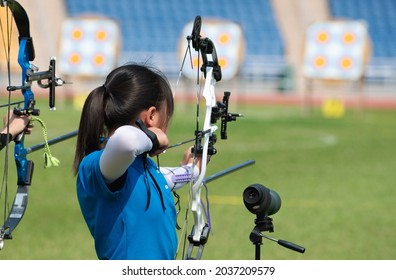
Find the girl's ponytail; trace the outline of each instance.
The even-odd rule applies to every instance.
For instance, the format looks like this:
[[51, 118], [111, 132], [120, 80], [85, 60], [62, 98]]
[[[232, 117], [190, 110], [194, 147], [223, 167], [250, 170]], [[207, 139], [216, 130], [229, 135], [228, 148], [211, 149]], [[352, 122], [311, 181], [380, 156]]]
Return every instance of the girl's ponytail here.
[[96, 150], [101, 150], [103, 142], [102, 138], [106, 137], [104, 119], [105, 116], [104, 111], [106, 95], [106, 88], [104, 85], [93, 90], [88, 96], [84, 104], [81, 117], [77, 138], [76, 151], [73, 167], [74, 172], [76, 175], [78, 171], [78, 167], [84, 156]]

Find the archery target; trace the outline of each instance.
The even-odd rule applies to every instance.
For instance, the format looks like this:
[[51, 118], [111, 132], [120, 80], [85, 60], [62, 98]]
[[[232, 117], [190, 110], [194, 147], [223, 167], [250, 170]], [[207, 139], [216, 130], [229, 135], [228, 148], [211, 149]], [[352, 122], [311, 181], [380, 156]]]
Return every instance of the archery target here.
[[99, 76], [105, 76], [116, 66], [118, 53], [119, 41], [119, 27], [114, 21], [107, 19], [94, 19], [91, 18], [87, 19], [69, 19], [64, 22], [62, 28], [61, 50], [60, 53], [60, 66], [62, 73], [72, 75]]
[[[218, 60], [222, 73], [222, 80], [230, 80], [238, 74], [243, 58], [244, 50], [244, 37], [242, 29], [240, 25], [234, 22], [223, 20], [214, 20], [202, 19], [201, 36], [203, 38], [209, 38], [214, 44], [216, 49]], [[193, 70], [191, 69], [189, 61], [186, 62], [182, 70], [183, 75], [191, 79], [195, 79], [197, 75], [197, 69], [202, 65], [202, 57], [198, 57], [197, 52], [191, 47], [192, 54]], [[179, 47], [178, 56], [180, 64], [182, 63], [188, 43], [186, 37], [191, 35], [193, 24], [193, 20], [192, 22], [187, 23], [183, 29], [179, 41]], [[189, 54], [185, 59], [189, 60]], [[209, 56], [209, 60], [211, 60], [210, 54]]]
[[303, 70], [305, 76], [309, 78], [320, 79], [351, 80], [357, 80], [363, 75], [368, 49], [368, 40], [367, 27], [363, 22], [357, 21], [339, 21], [335, 22], [317, 22], [311, 25], [307, 31]]

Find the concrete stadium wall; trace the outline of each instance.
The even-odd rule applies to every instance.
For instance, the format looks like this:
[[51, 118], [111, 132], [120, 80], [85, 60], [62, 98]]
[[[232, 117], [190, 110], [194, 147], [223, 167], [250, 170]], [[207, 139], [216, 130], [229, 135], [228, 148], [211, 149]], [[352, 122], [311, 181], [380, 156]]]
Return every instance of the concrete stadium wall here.
[[37, 1], [27, 0], [19, 0], [19, 3], [25, 8], [30, 20], [30, 25], [31, 35], [33, 38], [36, 54], [36, 58], [34, 62], [38, 66], [43, 69], [48, 67], [49, 58], [58, 54], [61, 25], [63, 21], [66, 17], [66, 13], [63, 0], [41, 0]]
[[324, 20], [330, 18], [328, 7], [327, 0], [272, 0], [272, 5], [284, 40], [287, 62], [293, 67], [296, 87], [296, 92], [302, 92], [304, 88], [304, 81], [301, 74], [303, 57], [303, 51], [305, 36], [305, 32], [309, 24], [317, 20]]

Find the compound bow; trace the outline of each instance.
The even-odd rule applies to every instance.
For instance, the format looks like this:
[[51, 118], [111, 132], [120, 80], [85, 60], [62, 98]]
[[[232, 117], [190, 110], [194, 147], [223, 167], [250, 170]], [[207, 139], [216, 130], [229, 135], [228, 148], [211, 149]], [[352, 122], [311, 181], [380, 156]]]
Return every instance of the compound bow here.
[[[11, 24], [8, 19], [9, 10], [13, 17], [19, 33], [19, 40], [18, 63], [21, 68], [22, 79], [20, 86], [8, 85], [7, 90], [10, 98], [11, 92], [20, 90], [24, 97], [23, 107], [14, 108], [13, 113], [17, 115], [28, 115], [39, 116], [40, 110], [35, 108], [35, 101], [34, 94], [31, 88], [33, 82], [36, 82], [42, 88], [49, 88], [49, 105], [50, 109], [55, 109], [55, 87], [63, 85], [64, 81], [56, 76], [55, 71], [55, 58], [51, 58], [49, 64], [49, 69], [46, 71], [38, 72], [39, 69], [30, 62], [35, 59], [35, 54], [32, 37], [30, 35], [29, 19], [25, 10], [17, 1], [11, 0], [0, 0], [0, 5], [7, 8], [7, 47], [10, 52], [11, 31]], [[11, 209], [7, 209], [7, 197], [5, 197], [4, 223], [0, 230], [0, 250], [4, 245], [4, 239], [12, 239], [12, 232], [17, 226], [21, 220], [26, 210], [28, 199], [28, 189], [31, 184], [34, 166], [33, 161], [26, 158], [27, 152], [24, 145], [24, 132], [13, 139], [15, 143], [14, 154], [17, 171], [17, 191]], [[10, 54], [8, 53], [7, 58], [9, 81], [10, 84]], [[7, 193], [8, 184], [6, 179], [6, 189], [5, 193]], [[6, 158], [8, 153], [8, 144], [6, 150]], [[10, 113], [10, 103], [8, 110]]]
[[[215, 132], [218, 128], [216, 124], [217, 120], [221, 119], [221, 139], [227, 139], [227, 123], [234, 120], [243, 115], [228, 113], [228, 107], [230, 92], [224, 92], [223, 102], [216, 102], [215, 89], [216, 82], [220, 81], [222, 77], [221, 68], [219, 64], [216, 49], [214, 43], [208, 38], [202, 38], [200, 34], [201, 26], [201, 17], [197, 16], [194, 21], [193, 28], [191, 36], [187, 36], [188, 45], [187, 50], [190, 50], [190, 43], [198, 54], [198, 58], [202, 55], [202, 65], [200, 69], [204, 76], [205, 82], [202, 95], [205, 100], [205, 117], [202, 130], [199, 127], [199, 95], [197, 98], [197, 118], [195, 134], [195, 143], [193, 149], [194, 157], [201, 156], [202, 160], [199, 176], [191, 182], [190, 189], [191, 205], [191, 209], [194, 219], [194, 225], [188, 238], [189, 244], [184, 259], [200, 259], [211, 229], [209, 213], [204, 208], [201, 198], [201, 191], [202, 187], [205, 183], [206, 168], [209, 157], [213, 155], [217, 152], [214, 146], [217, 140]], [[196, 249], [195, 257], [191, 256]]]

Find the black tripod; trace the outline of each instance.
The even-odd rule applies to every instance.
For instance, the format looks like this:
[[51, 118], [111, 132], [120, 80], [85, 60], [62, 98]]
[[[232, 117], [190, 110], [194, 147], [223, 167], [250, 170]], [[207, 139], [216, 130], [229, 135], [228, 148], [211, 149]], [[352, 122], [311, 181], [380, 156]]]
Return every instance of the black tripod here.
[[305, 253], [305, 248], [285, 240], [279, 240], [262, 234], [261, 232], [267, 231], [272, 232], [274, 231], [274, 227], [272, 222], [272, 218], [266, 215], [257, 215], [255, 222], [256, 225], [252, 231], [249, 236], [250, 240], [255, 246], [255, 260], [260, 260], [260, 250], [262, 243], [262, 239], [263, 237], [272, 241], [276, 242], [280, 245], [287, 248], [295, 251], [301, 253]]

